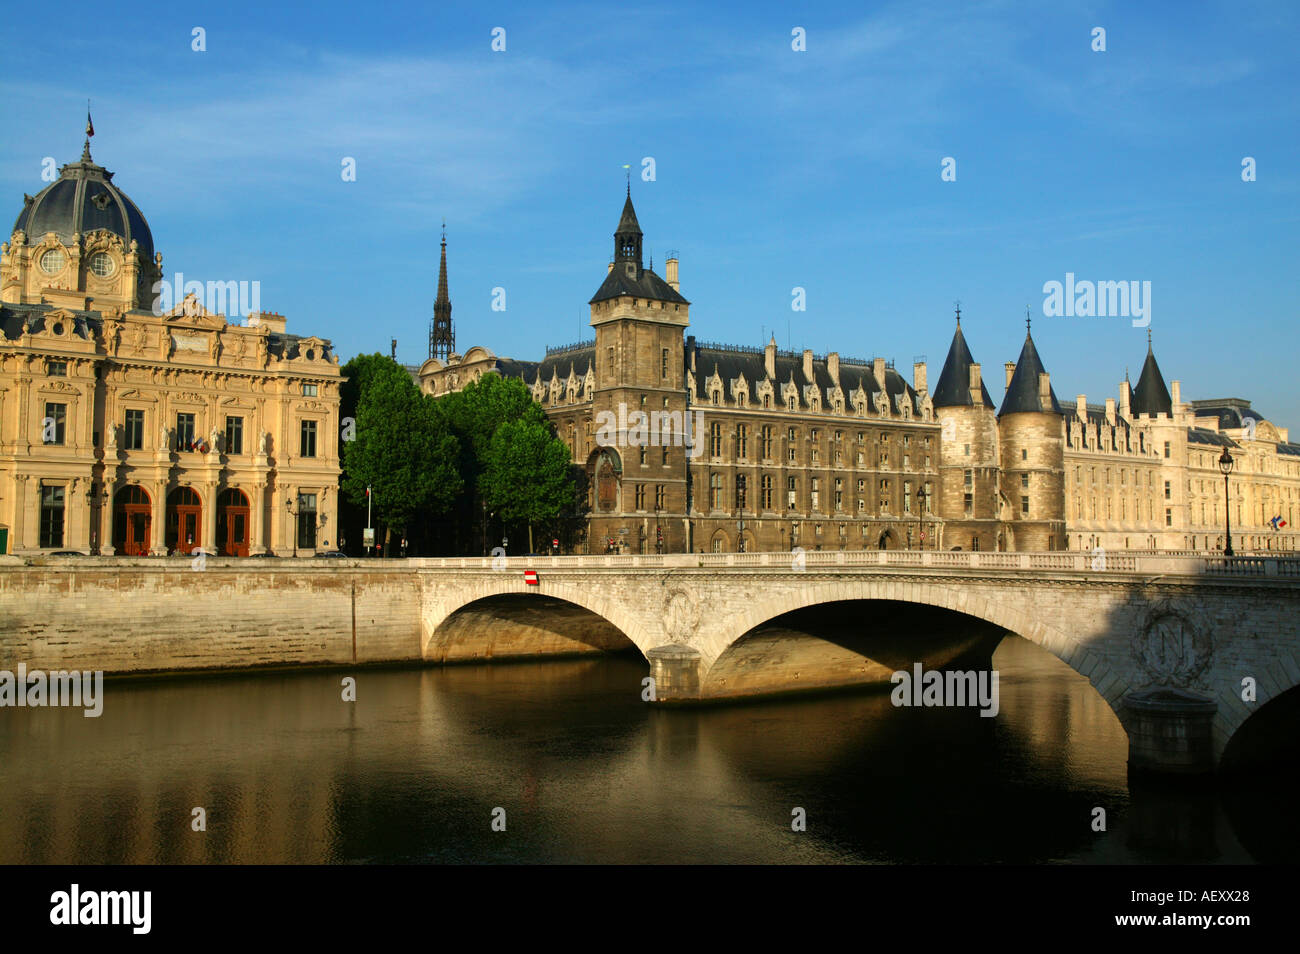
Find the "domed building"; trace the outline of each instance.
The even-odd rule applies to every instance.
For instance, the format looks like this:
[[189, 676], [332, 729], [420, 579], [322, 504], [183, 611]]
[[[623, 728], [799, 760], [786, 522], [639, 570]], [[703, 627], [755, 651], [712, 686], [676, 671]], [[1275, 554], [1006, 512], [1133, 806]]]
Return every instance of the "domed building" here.
[[309, 554], [336, 548], [340, 372], [329, 340], [288, 334], [284, 316], [257, 310], [257, 281], [168, 282], [147, 220], [137, 205], [91, 156], [89, 123], [82, 155], [35, 196], [26, 195], [6, 241], [0, 242], [0, 554], [74, 550], [89, 554], [158, 555], [204, 551], [213, 555]]

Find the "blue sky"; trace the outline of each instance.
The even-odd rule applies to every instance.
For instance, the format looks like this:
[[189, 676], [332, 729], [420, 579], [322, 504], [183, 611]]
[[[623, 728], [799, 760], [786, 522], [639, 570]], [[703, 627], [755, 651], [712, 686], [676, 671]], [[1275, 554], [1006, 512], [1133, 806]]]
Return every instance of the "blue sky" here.
[[[624, 163], [633, 165], [633, 199], [658, 272], [668, 249], [676, 249], [698, 339], [759, 346], [773, 330], [781, 346], [894, 358], [902, 370], [924, 353], [936, 377], [951, 338], [955, 298], [971, 348], [1000, 399], [1002, 363], [1019, 355], [1028, 304], [1039, 349], [1060, 399], [1113, 397], [1127, 367], [1136, 381], [1147, 336], [1127, 318], [1043, 317], [1044, 282], [1066, 279], [1151, 281], [1151, 330], [1165, 377], [1183, 381], [1183, 398], [1242, 396], [1300, 440], [1295, 319], [1300, 296], [1297, 41], [1300, 9], [1294, 2], [1164, 3], [604, 4], [361, 5], [326, 1], [295, 12], [269, 4], [182, 5], [144, 2], [71, 14], [29, 4], [9, 8], [1, 116], [0, 187], [16, 217], [23, 193], [41, 189], [40, 160], [74, 161], [80, 153], [86, 97], [93, 99], [95, 157], [146, 213], [169, 277], [260, 281], [262, 307], [286, 314], [291, 331], [331, 338], [342, 357], [398, 346], [401, 361], [423, 361], [436, 283], [439, 223], [446, 216], [453, 314], [460, 351], [480, 343], [503, 355], [537, 360], [546, 346], [590, 337], [585, 304], [604, 276], [624, 192]], [[793, 287], [806, 288], [807, 311], [791, 311]], [[342, 181], [342, 157], [356, 158], [357, 181]], [[1257, 181], [1241, 181], [1244, 156], [1256, 159]], [[956, 159], [956, 182], [941, 181], [943, 157]], [[192, 51], [192, 28], [206, 30], [206, 53]], [[492, 52], [492, 28], [505, 28], [506, 51]], [[506, 289], [506, 311], [491, 310], [493, 287]], [[1092, 51], [1094, 27], [1106, 29], [1106, 52]], [[655, 159], [655, 182], [639, 178], [645, 156]], [[793, 28], [806, 30], [806, 51], [791, 50]]]

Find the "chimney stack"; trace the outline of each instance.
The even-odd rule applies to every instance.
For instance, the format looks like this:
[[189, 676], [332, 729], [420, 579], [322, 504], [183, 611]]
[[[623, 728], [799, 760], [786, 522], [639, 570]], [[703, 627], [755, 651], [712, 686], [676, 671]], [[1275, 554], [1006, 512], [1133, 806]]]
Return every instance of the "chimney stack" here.
[[1120, 415], [1126, 420], [1131, 419], [1131, 387], [1129, 382], [1126, 380], [1120, 383], [1120, 405], [1119, 403]]
[[1180, 381], [1176, 380], [1171, 382], [1171, 399], [1172, 409], [1176, 415], [1178, 413], [1181, 400], [1181, 394]]
[[827, 355], [827, 369], [833, 383], [839, 385], [839, 357], [837, 352], [832, 352]]
[[1079, 394], [1076, 398], [1076, 412], [1079, 418], [1086, 423], [1087, 419], [1086, 394]]
[[777, 347], [774, 334], [765, 346], [764, 353], [764, 359], [765, 371], [768, 378], [775, 381], [775, 363]]
[[670, 287], [675, 291], [679, 291], [680, 285], [678, 275], [678, 268], [679, 262], [676, 253], [670, 253], [666, 261], [666, 274], [665, 278]]
[[1116, 423], [1115, 406], [1116, 407], [1114, 398], [1107, 397], [1105, 405], [1105, 409], [1106, 419], [1109, 425], [1114, 426]]
[[809, 383], [813, 383], [814, 379], [813, 374], [813, 351], [805, 349], [802, 355], [802, 367], [805, 380]]
[[928, 384], [927, 377], [927, 364], [923, 362], [914, 362], [914, 370], [913, 389], [919, 393], [926, 393]]
[[879, 390], [883, 391], [887, 390], [885, 377], [886, 363], [884, 357], [877, 357], [873, 359], [873, 375]]
[[1015, 364], [1009, 361], [1004, 364], [1005, 372], [1005, 387], [1009, 388], [1015, 371]]

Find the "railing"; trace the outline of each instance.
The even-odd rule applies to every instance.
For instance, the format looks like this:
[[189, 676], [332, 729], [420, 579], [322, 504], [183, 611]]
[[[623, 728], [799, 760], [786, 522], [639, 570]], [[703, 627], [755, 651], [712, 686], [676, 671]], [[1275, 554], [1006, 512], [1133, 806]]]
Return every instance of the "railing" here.
[[[397, 559], [281, 559], [272, 561], [208, 556], [208, 567], [235, 567], [248, 572], [367, 570], [390, 572], [396, 570], [473, 569], [521, 571], [525, 569], [715, 569], [805, 571], [821, 568], [875, 568], [980, 574], [991, 572], [1016, 576], [1068, 573], [1099, 577], [1203, 576], [1239, 579], [1300, 580], [1300, 555], [1272, 556], [1207, 556], [1203, 554], [1157, 554], [1109, 551], [1095, 555], [1082, 551], [1018, 552], [887, 550], [816, 550], [795, 552], [628, 554], [565, 555], [561, 556], [445, 557]], [[23, 566], [86, 568], [165, 567], [190, 564], [192, 557], [54, 557], [36, 554], [0, 557], [0, 568]]]

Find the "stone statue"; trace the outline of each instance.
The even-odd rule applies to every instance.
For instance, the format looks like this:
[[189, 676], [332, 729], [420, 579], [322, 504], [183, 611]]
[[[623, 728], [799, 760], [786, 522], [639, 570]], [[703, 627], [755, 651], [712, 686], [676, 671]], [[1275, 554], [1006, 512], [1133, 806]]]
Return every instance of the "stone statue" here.
[[139, 324], [136, 329], [136, 333], [134, 337], [133, 345], [135, 352], [142, 352], [146, 346], [146, 330], [143, 324]]
[[263, 430], [260, 435], [258, 447], [258, 454], [263, 456], [267, 454], [267, 449], [269, 437], [269, 432]]
[[160, 429], [160, 449], [165, 450], [170, 450], [170, 431], [164, 424]]
[[219, 451], [219, 431], [215, 426], [210, 430], [209, 441], [209, 453], [216, 455]]
[[107, 440], [106, 449], [110, 451], [116, 451], [117, 445], [117, 424], [109, 424], [107, 430]]

